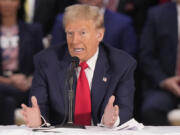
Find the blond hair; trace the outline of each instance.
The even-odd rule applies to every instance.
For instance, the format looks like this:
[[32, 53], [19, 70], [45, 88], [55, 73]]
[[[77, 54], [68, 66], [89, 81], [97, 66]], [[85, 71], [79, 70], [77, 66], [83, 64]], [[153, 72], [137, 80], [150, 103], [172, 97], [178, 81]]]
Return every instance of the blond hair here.
[[93, 20], [95, 23], [96, 28], [104, 28], [104, 15], [101, 13], [99, 8], [95, 6], [85, 5], [87, 4], [77, 4], [70, 6], [65, 9], [65, 11], [63, 19], [63, 25], [65, 26], [68, 22], [72, 22], [72, 21], [80, 19], [83, 20], [81, 19], [88, 20]]

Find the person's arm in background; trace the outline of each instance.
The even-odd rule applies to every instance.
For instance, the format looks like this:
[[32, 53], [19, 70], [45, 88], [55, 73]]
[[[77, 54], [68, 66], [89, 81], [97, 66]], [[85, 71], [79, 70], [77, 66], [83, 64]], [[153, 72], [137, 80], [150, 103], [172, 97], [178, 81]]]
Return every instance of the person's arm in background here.
[[16, 88], [22, 91], [27, 91], [31, 87], [33, 75], [32, 75], [34, 70], [33, 63], [33, 55], [39, 52], [43, 49], [42, 38], [42, 30], [40, 25], [38, 24], [34, 24], [30, 25], [26, 25], [28, 29], [29, 35], [30, 36], [32, 37], [28, 37], [33, 41], [30, 42], [34, 43], [29, 45], [31, 45], [30, 50], [31, 48], [31, 56], [27, 56], [29, 57], [28, 60], [29, 65], [32, 65], [28, 67], [30, 68], [29, 69], [27, 73], [26, 74], [20, 73], [13, 74], [13, 75], [9, 77], [10, 82], [11, 82], [10, 84]]
[[156, 20], [153, 12], [149, 12], [147, 20], [142, 34], [140, 48], [140, 56], [139, 54], [140, 60], [140, 65], [143, 72], [148, 76], [149, 76], [149, 79], [153, 80], [154, 84], [155, 82], [158, 87], [160, 83], [160, 82], [168, 77], [167, 76], [163, 71], [159, 63], [158, 59], [155, 54], [157, 53], [155, 49], [156, 49], [156, 39], [155, 35], [156, 31]]
[[[156, 49], [157, 49], [157, 39], [158, 41], [156, 34], [157, 28], [156, 30], [157, 25], [156, 27], [158, 21], [155, 10], [151, 9], [149, 12], [146, 24], [144, 28], [144, 29], [141, 40], [140, 57], [140, 62], [141, 68], [146, 76], [148, 76], [150, 80], [154, 83], [159, 87], [169, 91], [173, 93], [178, 96], [180, 96], [180, 89], [179, 85], [180, 81], [180, 77], [178, 76], [173, 76], [169, 77], [163, 70], [159, 62], [159, 58], [157, 56], [158, 53]], [[166, 39], [161, 39], [164, 40]], [[165, 55], [164, 57], [166, 57]]]

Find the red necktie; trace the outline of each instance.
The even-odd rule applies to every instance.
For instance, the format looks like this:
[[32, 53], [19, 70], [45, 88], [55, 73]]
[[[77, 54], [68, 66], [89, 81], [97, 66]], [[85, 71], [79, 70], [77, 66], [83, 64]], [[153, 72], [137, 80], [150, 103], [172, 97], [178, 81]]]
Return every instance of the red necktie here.
[[87, 62], [83, 62], [79, 65], [81, 68], [80, 74], [77, 82], [76, 93], [75, 106], [74, 123], [77, 125], [91, 125], [91, 103], [90, 90], [88, 81], [86, 77], [85, 71], [84, 70], [89, 66], [85, 63]]

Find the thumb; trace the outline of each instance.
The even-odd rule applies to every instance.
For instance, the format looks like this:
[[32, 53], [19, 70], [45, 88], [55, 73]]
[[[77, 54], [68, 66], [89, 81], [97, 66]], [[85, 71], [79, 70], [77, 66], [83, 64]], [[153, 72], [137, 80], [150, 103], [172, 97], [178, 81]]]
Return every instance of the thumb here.
[[111, 96], [109, 99], [108, 103], [108, 107], [110, 104], [112, 107], [115, 100], [115, 96]]
[[39, 107], [37, 101], [36, 97], [34, 96], [33, 95], [31, 99], [32, 105], [32, 107], [36, 107], [35, 108]]

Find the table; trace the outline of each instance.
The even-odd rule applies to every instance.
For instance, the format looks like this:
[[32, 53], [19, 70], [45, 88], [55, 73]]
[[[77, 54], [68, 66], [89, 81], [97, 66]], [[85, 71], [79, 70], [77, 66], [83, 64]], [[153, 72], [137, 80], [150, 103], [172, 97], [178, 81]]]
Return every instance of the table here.
[[32, 131], [32, 129], [25, 126], [17, 126], [14, 125], [10, 126], [0, 126], [0, 135], [180, 135], [180, 126], [146, 126], [141, 130], [126, 130], [114, 131], [111, 129], [104, 128], [100, 128], [94, 127], [92, 126], [87, 129], [83, 129], [65, 128], [60, 128], [59, 131], [61, 132], [45, 132], [36, 132]]

